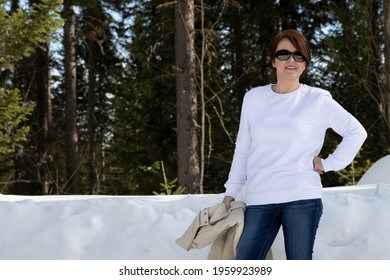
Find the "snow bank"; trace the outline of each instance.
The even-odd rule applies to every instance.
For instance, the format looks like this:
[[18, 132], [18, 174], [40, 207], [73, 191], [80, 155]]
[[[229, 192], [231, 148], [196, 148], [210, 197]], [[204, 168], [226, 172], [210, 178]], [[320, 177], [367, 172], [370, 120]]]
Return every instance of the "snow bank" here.
[[388, 156], [383, 157], [374, 163], [365, 173], [359, 181], [358, 184], [359, 185], [369, 184], [382, 183], [390, 184], [390, 155], [386, 155]]
[[[185, 251], [175, 244], [175, 239], [182, 235], [200, 209], [222, 202], [223, 194], [209, 195], [151, 196], [18, 196], [0, 195], [0, 223], [2, 227], [0, 234], [0, 259], [19, 260], [80, 260], [84, 259], [95, 260], [152, 260], [156, 259], [175, 260], [206, 259], [209, 247], [198, 250]], [[324, 211], [317, 236], [314, 255], [314, 259], [390, 259], [390, 184], [327, 188], [323, 190]], [[284, 252], [281, 233], [280, 232], [272, 248], [275, 259], [284, 259]]]

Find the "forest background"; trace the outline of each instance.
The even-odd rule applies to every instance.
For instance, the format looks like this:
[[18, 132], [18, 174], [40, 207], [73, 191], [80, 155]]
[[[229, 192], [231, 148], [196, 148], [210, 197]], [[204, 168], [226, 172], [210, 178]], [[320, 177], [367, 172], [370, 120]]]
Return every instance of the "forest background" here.
[[[340, 0], [336, 1], [292, 0], [266, 1], [220, 0], [137, 1], [125, 0], [50, 0], [10, 1], [0, 0], [0, 193], [32, 195], [47, 194], [108, 194], [147, 195], [159, 193], [223, 193], [233, 154], [243, 96], [250, 88], [274, 82], [274, 73], [268, 57], [268, 43], [277, 33], [288, 28], [297, 29], [307, 37], [312, 47], [313, 63], [301, 82], [328, 89], [335, 99], [357, 118], [368, 131], [368, 139], [352, 164], [341, 172], [330, 172], [322, 176], [324, 187], [355, 184], [371, 164], [390, 152], [390, 9], [388, 0]], [[321, 156], [325, 156], [336, 147], [340, 137], [329, 130]]]

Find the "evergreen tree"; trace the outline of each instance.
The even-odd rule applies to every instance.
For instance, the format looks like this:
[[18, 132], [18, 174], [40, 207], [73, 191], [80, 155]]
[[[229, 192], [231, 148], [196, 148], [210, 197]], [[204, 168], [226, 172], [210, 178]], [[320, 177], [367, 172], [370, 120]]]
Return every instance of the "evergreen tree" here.
[[[27, 138], [36, 134], [28, 128], [34, 127], [34, 123], [27, 118], [31, 113], [36, 100], [29, 93], [29, 89], [35, 92], [34, 85], [34, 75], [27, 74], [27, 69], [32, 69], [30, 61], [39, 56], [39, 52], [44, 52], [44, 48], [60, 25], [59, 9], [60, 1], [40, 1], [31, 1], [31, 6], [21, 8], [16, 1], [1, 1], [0, 6], [0, 63], [2, 86], [0, 92], [2, 104], [2, 116], [0, 122], [4, 126], [2, 135], [7, 137], [2, 147], [9, 151], [2, 153], [4, 173], [13, 174], [15, 184], [11, 184], [10, 191], [20, 192], [20, 182], [40, 181], [39, 174], [35, 173], [33, 179], [23, 177], [27, 174], [26, 169], [33, 169], [22, 164], [25, 160], [30, 158], [36, 149], [30, 149], [31, 145], [22, 146], [22, 142], [26, 142]], [[13, 158], [8, 157], [10, 153], [16, 153]], [[40, 74], [40, 69], [36, 70], [37, 78]], [[42, 193], [42, 187], [39, 187], [38, 193]], [[43, 141], [38, 141], [42, 148]], [[38, 110], [45, 110], [39, 106]], [[29, 194], [35, 190], [28, 190]], [[6, 180], [10, 181], [10, 175]], [[42, 105], [38, 101], [37, 105]], [[39, 161], [34, 166], [39, 165]], [[28, 136], [27, 132], [31, 132]]]
[[176, 133], [174, 57], [173, 47], [174, 37], [173, 4], [165, 5], [166, 1], [148, 1], [135, 3], [122, 11], [123, 24], [121, 30], [123, 35], [124, 61], [123, 77], [118, 85], [118, 93], [114, 96], [113, 103], [115, 110], [113, 117], [114, 121], [112, 138], [107, 149], [107, 156], [108, 186], [114, 193], [151, 194], [160, 190], [159, 184], [164, 180], [157, 162], [164, 161], [166, 177], [170, 180], [177, 178], [176, 166]]
[[[310, 40], [313, 55], [312, 64], [301, 82], [328, 89], [337, 101], [358, 118], [369, 132], [369, 137], [360, 153], [351, 166], [341, 173], [328, 173], [322, 177], [325, 186], [343, 185], [355, 182], [368, 166], [388, 152], [390, 135], [388, 121], [388, 52], [388, 28], [383, 26], [381, 13], [388, 10], [387, 2], [352, 0], [324, 1], [301, 0], [287, 1], [245, 1], [241, 0], [219, 1], [194, 0], [193, 29], [193, 59], [184, 59], [183, 64], [191, 62], [191, 93], [192, 114], [183, 126], [178, 105], [183, 104], [176, 97], [176, 73], [175, 57], [185, 47], [175, 49], [175, 6], [185, 1], [174, 2], [159, 0], [138, 1], [122, 0], [65, 1], [63, 17], [73, 7], [70, 21], [65, 21], [66, 30], [71, 22], [76, 31], [71, 39], [67, 31], [49, 45], [52, 33], [60, 29], [59, 0], [31, 0], [27, 6], [19, 7], [19, 1], [0, 1], [0, 105], [3, 109], [0, 115], [0, 122], [7, 131], [0, 136], [4, 149], [2, 156], [1, 177], [3, 181], [20, 181], [14, 188], [4, 189], [15, 193], [36, 194], [47, 193], [144, 194], [158, 193], [163, 183], [165, 192], [174, 193], [182, 191], [175, 184], [184, 185], [178, 170], [182, 166], [178, 152], [191, 146], [178, 149], [177, 131], [192, 128], [191, 139], [199, 140], [200, 147], [192, 147], [191, 154], [200, 157], [201, 167], [200, 176], [194, 176], [184, 184], [191, 186], [186, 192], [223, 192], [233, 154], [243, 96], [250, 88], [274, 82], [274, 73], [268, 57], [268, 44], [275, 34], [287, 28], [297, 28]], [[329, 130], [322, 155], [331, 152], [340, 139]], [[76, 170], [79, 176], [75, 183], [70, 179]], [[62, 45], [61, 40], [72, 43], [74, 48]], [[71, 122], [73, 132], [65, 139]], [[32, 115], [29, 103], [36, 106]], [[70, 157], [69, 147], [77, 158]], [[193, 167], [198, 168], [199, 164], [194, 161]], [[65, 97], [72, 97], [71, 103]], [[183, 46], [189, 43], [184, 39]]]

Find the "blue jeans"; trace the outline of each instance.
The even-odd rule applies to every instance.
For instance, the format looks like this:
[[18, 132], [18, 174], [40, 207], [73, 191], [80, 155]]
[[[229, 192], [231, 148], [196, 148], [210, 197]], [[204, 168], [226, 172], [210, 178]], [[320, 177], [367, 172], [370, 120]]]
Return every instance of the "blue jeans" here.
[[243, 260], [265, 259], [274, 241], [281, 226], [283, 230], [285, 250], [287, 259], [296, 260], [311, 260], [313, 251], [315, 237], [321, 216], [323, 207], [321, 199], [310, 199], [308, 200], [303, 200], [277, 204], [259, 205], [247, 206], [245, 215], [244, 228], [237, 249], [236, 259]]

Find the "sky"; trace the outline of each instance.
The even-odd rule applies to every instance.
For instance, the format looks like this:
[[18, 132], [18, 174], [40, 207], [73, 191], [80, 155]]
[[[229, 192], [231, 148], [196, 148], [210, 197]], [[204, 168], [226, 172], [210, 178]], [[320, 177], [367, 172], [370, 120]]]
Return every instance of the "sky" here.
[[[202, 195], [114, 196], [26, 196], [0, 195], [0, 225], [0, 260], [206, 260], [210, 246], [187, 251], [177, 245], [174, 241], [183, 234], [200, 210], [222, 202], [223, 194], [206, 194]], [[390, 184], [379, 183], [344, 187], [323, 188], [324, 211], [318, 231], [313, 256], [315, 260], [390, 260]], [[272, 247], [273, 258], [277, 260], [285, 259], [282, 235], [280, 231]]]

